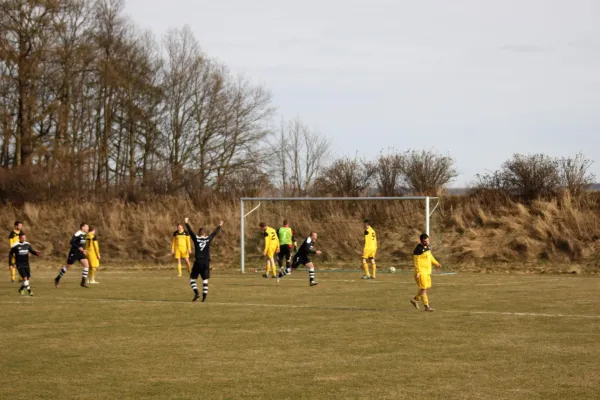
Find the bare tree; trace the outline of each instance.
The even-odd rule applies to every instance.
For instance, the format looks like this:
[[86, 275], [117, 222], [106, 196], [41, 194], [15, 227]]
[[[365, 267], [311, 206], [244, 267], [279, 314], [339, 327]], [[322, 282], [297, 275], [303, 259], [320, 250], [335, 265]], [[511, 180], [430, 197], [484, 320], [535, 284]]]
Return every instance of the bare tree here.
[[438, 154], [431, 151], [424, 150], [418, 151], [413, 150], [405, 152], [402, 156], [402, 165], [401, 186], [406, 191], [414, 194], [425, 195], [435, 195], [454, 179], [459, 175], [454, 166], [454, 161], [451, 157]]
[[378, 193], [384, 196], [395, 196], [400, 195], [403, 191], [400, 186], [401, 182], [400, 182], [404, 168], [404, 159], [402, 155], [394, 152], [386, 154], [381, 153], [377, 159], [375, 165], [375, 177], [377, 184]]
[[574, 195], [580, 195], [594, 182], [595, 176], [587, 172], [592, 163], [579, 154], [574, 157], [555, 158], [542, 154], [521, 155], [516, 153], [511, 159], [504, 162], [499, 170], [478, 176], [478, 181], [474, 191], [493, 190], [505, 195], [518, 196], [529, 201], [558, 195], [560, 191], [565, 190]]
[[298, 118], [286, 123], [282, 122], [279, 132], [273, 139], [270, 149], [274, 162], [270, 165], [273, 174], [279, 176], [281, 189], [285, 195], [304, 196], [311, 192], [317, 175], [324, 165], [330, 154], [330, 141], [319, 133], [310, 130], [308, 126]]
[[595, 175], [587, 172], [593, 163], [593, 161], [587, 159], [580, 153], [573, 157], [564, 157], [559, 160], [562, 186], [570, 193], [575, 196], [579, 196], [595, 182]]
[[16, 90], [16, 120], [15, 165], [30, 164], [35, 147], [35, 141], [33, 127], [39, 116], [38, 111], [38, 93], [43, 75], [46, 71], [43, 67], [48, 56], [47, 47], [52, 41], [52, 36], [54, 32], [51, 28], [54, 17], [60, 11], [60, 2], [47, 0], [2, 0], [0, 4], [0, 53], [8, 74], [4, 76], [13, 80]]
[[318, 193], [325, 195], [353, 197], [367, 195], [369, 191], [372, 179], [376, 173], [376, 167], [373, 163], [355, 158], [344, 157], [336, 160], [329, 166], [323, 170], [318, 179], [316, 186]]

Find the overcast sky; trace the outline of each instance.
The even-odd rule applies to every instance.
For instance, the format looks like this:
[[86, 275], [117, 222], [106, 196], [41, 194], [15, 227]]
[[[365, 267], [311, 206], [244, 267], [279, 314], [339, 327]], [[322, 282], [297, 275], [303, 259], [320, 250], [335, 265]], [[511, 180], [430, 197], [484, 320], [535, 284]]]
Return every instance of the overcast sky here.
[[307, 124], [330, 138], [336, 155], [373, 157], [390, 147], [398, 149], [431, 149], [455, 157], [460, 176], [452, 186], [463, 186], [473, 181], [476, 174], [497, 168], [514, 153], [544, 153], [555, 156], [568, 156], [581, 152], [596, 162], [592, 168], [600, 181], [600, 0], [594, 0], [342, 0], [126, 0], [126, 12], [141, 28], [150, 29], [160, 38], [169, 28], [189, 25], [207, 54], [224, 62], [232, 71], [243, 73], [258, 83], [264, 83], [273, 93], [279, 119], [300, 117]]

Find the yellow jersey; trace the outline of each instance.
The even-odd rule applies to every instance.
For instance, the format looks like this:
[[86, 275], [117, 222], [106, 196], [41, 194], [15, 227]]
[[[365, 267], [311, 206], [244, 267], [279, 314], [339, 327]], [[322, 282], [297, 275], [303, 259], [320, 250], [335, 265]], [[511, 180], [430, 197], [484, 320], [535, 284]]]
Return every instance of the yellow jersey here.
[[185, 230], [181, 231], [178, 230], [173, 233], [172, 245], [171, 248], [172, 252], [178, 251], [184, 254], [192, 250], [191, 244], [191, 240], [189, 234]]
[[365, 240], [364, 249], [367, 250], [376, 250], [377, 248], [377, 241], [376, 234], [374, 230], [370, 225], [364, 232]]
[[429, 246], [423, 246], [420, 242], [416, 247], [413, 253], [414, 265], [415, 269], [415, 273], [424, 274], [431, 274], [432, 270], [432, 265], [440, 266], [438, 262], [434, 257]]
[[268, 226], [264, 232], [265, 242], [265, 246], [264, 250], [266, 253], [268, 249], [279, 249], [280, 246], [278, 236], [276, 231], [272, 228]]
[[85, 245], [86, 255], [87, 258], [94, 267], [98, 263], [100, 255], [98, 241], [96, 235], [93, 233], [87, 233], [85, 241]]
[[10, 232], [9, 237], [9, 248], [13, 248], [12, 247], [15, 243], [19, 241], [19, 236], [21, 232], [22, 231], [16, 230], [14, 230]]

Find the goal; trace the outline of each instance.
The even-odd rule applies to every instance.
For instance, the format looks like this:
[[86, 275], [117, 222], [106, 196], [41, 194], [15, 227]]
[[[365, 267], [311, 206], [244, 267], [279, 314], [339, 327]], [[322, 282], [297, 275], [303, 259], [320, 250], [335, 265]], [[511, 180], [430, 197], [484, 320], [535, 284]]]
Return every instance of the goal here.
[[[376, 203], [388, 202], [388, 204], [399, 202], [403, 203], [410, 202], [413, 207], [409, 207], [415, 221], [414, 229], [431, 235], [431, 218], [440, 203], [438, 197], [420, 196], [406, 196], [402, 197], [283, 197], [275, 198], [262, 197], [250, 198], [246, 197], [240, 199], [240, 258], [241, 272], [246, 273], [246, 260], [247, 256], [246, 249], [247, 244], [246, 237], [246, 227], [249, 223], [248, 219], [252, 216], [257, 220], [250, 224], [254, 227], [262, 217], [269, 223], [275, 217], [279, 217], [278, 223], [291, 212], [292, 206], [297, 207], [302, 203], [306, 208], [306, 203], [321, 203], [310, 209], [315, 214], [320, 214], [324, 220], [328, 218], [332, 221], [337, 221], [341, 218], [348, 218], [352, 211], [340, 212], [337, 220], [335, 214], [339, 209], [320, 207], [326, 203], [342, 202], [346, 207], [350, 204], [355, 205], [367, 202], [372, 205]], [[266, 211], [264, 217], [258, 215], [261, 209], [265, 209], [269, 204], [272, 208]], [[291, 221], [293, 226], [300, 222], [297, 217]], [[364, 207], [354, 213], [367, 213]], [[386, 210], [388, 216], [396, 210]], [[368, 215], [359, 215], [363, 218], [372, 218]], [[359, 218], [354, 218], [352, 223], [356, 224]], [[383, 232], [378, 231], [378, 238]], [[376, 231], [379, 228], [375, 224]], [[304, 232], [305, 236], [310, 232]], [[354, 207], [355, 210], [360, 207]]]

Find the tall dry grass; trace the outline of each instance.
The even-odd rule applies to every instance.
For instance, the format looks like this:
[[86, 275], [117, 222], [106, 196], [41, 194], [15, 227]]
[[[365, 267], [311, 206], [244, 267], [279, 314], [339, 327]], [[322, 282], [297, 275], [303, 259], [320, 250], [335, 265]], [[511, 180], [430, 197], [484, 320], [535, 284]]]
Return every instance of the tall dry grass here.
[[[526, 205], [507, 199], [485, 200], [480, 198], [458, 197], [445, 197], [431, 222], [433, 248], [437, 256], [457, 268], [476, 265], [509, 264], [519, 269], [522, 264], [541, 263], [546, 265], [574, 263], [598, 268], [600, 252], [600, 196], [591, 195], [575, 199], [566, 195], [550, 201], [539, 201]], [[198, 210], [189, 200], [163, 197], [152, 201], [135, 204], [126, 204], [120, 201], [104, 202], [83, 202], [68, 201], [37, 204], [27, 203], [21, 206], [1, 205], [0, 221], [7, 235], [16, 219], [24, 221], [29, 241], [44, 252], [47, 257], [59, 259], [65, 258], [70, 238], [83, 220], [97, 227], [104, 263], [122, 264], [127, 263], [164, 264], [172, 261], [169, 253], [171, 236], [176, 224], [188, 215], [194, 228], [203, 226], [211, 230], [221, 218], [227, 222], [213, 248], [214, 259], [222, 266], [239, 267], [240, 218], [238, 202], [216, 202]], [[315, 230], [320, 236], [318, 246], [324, 250], [323, 262], [358, 268], [362, 242], [362, 219], [369, 218], [377, 232], [380, 244], [378, 257], [382, 264], [410, 265], [412, 252], [418, 236], [424, 229], [424, 207], [422, 203], [411, 201], [381, 202], [349, 202], [263, 202], [258, 209], [247, 217], [245, 231], [247, 259], [250, 265], [261, 265], [262, 236], [257, 224], [264, 221], [276, 228], [284, 218], [288, 218], [300, 238]], [[0, 250], [8, 252], [8, 244], [7, 240], [0, 242]], [[246, 212], [254, 207], [256, 203], [246, 205]]]

